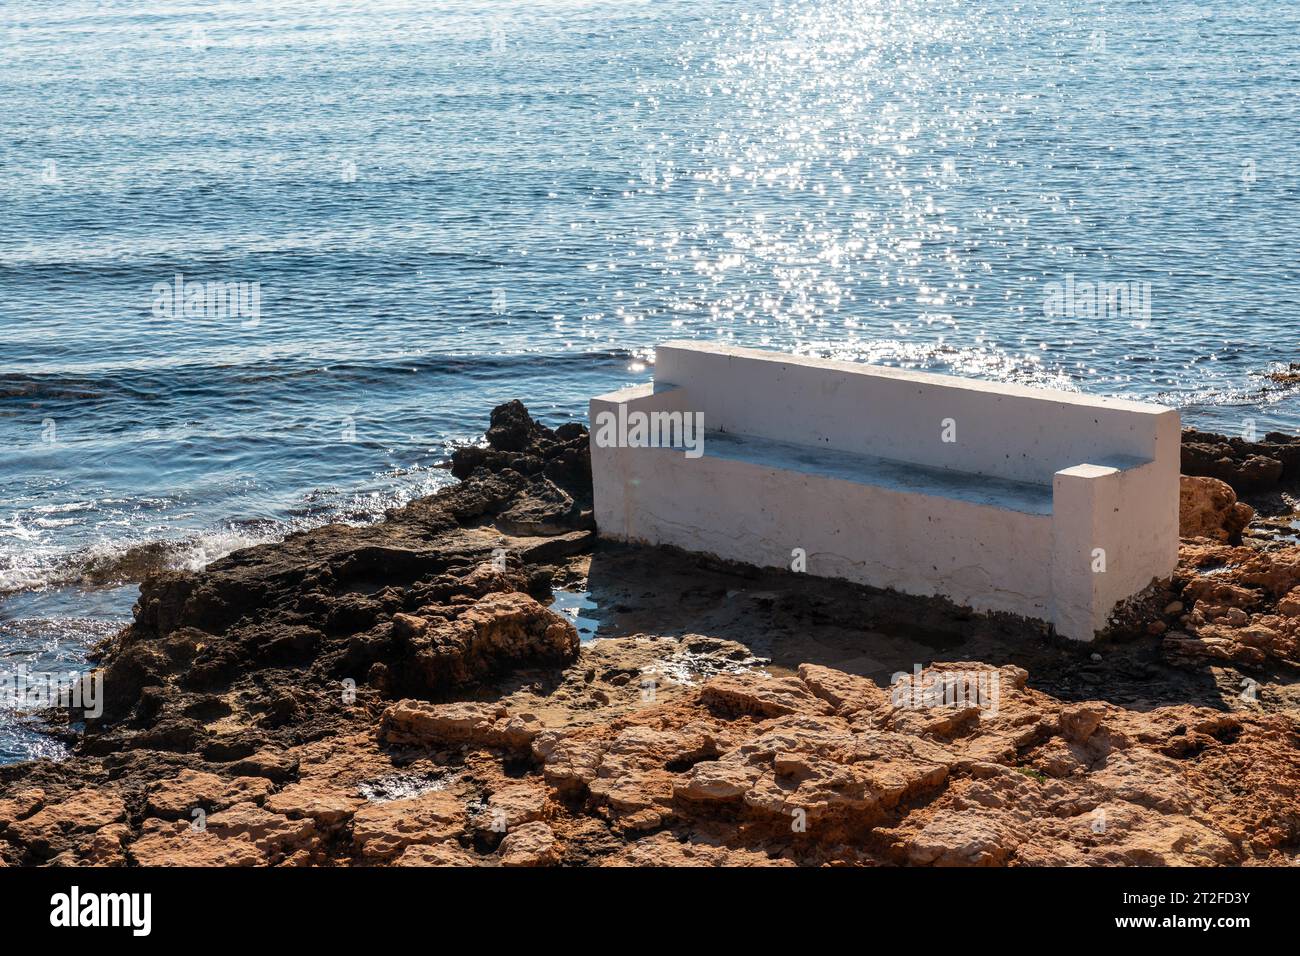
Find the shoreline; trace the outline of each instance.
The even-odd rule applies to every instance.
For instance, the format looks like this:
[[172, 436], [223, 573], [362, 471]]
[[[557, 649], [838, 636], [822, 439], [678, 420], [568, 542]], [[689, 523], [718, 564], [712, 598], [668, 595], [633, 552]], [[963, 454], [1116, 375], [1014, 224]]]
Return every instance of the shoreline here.
[[[145, 580], [132, 624], [99, 646], [106, 695], [104, 716], [69, 738], [71, 758], [0, 766], [0, 858], [6, 865], [304, 865], [1274, 864], [1294, 863], [1300, 847], [1300, 688], [1300, 551], [1290, 519], [1300, 484], [1300, 442], [1273, 433], [1254, 443], [1187, 429], [1183, 433], [1183, 539], [1176, 574], [1126, 607], [1106, 640], [1080, 645], [1050, 636], [1041, 622], [971, 612], [947, 603], [657, 549], [594, 546], [586, 428], [572, 423], [546, 430], [516, 401], [494, 409], [486, 445], [459, 449], [451, 465], [459, 484], [391, 511], [375, 525], [327, 525], [233, 553], [198, 571], [163, 571]], [[899, 707], [890, 695], [890, 676], [917, 670], [926, 681], [959, 672], [998, 681], [1000, 706]], [[548, 606], [560, 589], [595, 622], [595, 640], [582, 642], [570, 616]]]

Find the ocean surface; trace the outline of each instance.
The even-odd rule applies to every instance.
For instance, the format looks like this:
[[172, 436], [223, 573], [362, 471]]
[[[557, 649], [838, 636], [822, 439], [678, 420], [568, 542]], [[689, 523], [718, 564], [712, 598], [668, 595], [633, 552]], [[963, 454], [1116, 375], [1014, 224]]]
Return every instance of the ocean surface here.
[[[448, 449], [480, 435], [493, 404], [518, 397], [550, 424], [583, 417], [588, 396], [650, 377], [656, 342], [691, 337], [1165, 402], [1183, 408], [1186, 421], [1228, 431], [1300, 430], [1300, 386], [1269, 377], [1300, 360], [1300, 5], [1291, 0], [1023, 0], [660, 0], [151, 2], [2, 0], [0, 33], [0, 668], [79, 669], [87, 648], [128, 619], [140, 576], [157, 567], [197, 567], [235, 548], [330, 520], [363, 521], [445, 484]], [[0, 685], [0, 763], [59, 751], [11, 708]]]

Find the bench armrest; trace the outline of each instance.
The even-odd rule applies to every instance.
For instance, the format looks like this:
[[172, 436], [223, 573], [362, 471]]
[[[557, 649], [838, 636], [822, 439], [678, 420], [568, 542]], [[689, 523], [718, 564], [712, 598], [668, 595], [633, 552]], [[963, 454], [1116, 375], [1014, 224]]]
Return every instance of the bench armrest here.
[[1081, 464], [1056, 472], [1053, 481], [1053, 616], [1059, 633], [1086, 638], [1106, 626], [1105, 618], [1116, 603], [1148, 586], [1154, 573], [1161, 575], [1171, 573], [1177, 561], [1178, 525], [1177, 463], [1171, 473], [1168, 462], [1113, 458], [1109, 464]]

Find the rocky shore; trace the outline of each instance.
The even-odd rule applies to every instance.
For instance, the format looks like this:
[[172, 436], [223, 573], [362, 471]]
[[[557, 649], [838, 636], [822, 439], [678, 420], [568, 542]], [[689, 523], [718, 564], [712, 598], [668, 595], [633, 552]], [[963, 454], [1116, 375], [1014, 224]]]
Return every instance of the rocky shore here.
[[[1292, 527], [1300, 481], [1300, 442], [1275, 434], [1253, 443], [1192, 431], [1185, 436], [1179, 569], [1122, 610], [1107, 638], [1089, 646], [1058, 640], [1041, 624], [789, 573], [763, 572], [664, 550], [594, 547], [586, 429], [541, 427], [517, 401], [494, 410], [484, 446], [460, 450], [450, 466], [461, 483], [363, 527], [329, 526], [232, 554], [200, 572], [161, 572], [144, 581], [132, 624], [98, 650], [106, 700], [102, 716], [69, 736], [72, 758], [0, 767], [0, 860], [6, 865], [1149, 865], [1295, 864], [1300, 848], [1300, 551]], [[996, 706], [914, 705], [913, 691], [958, 677], [999, 687]], [[582, 642], [573, 612], [597, 639]]]

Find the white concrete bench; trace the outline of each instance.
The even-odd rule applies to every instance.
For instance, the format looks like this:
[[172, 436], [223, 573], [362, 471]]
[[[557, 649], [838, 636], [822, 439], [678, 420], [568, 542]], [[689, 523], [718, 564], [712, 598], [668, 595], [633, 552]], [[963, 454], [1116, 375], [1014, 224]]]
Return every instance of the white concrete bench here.
[[[1177, 557], [1180, 426], [1177, 411], [1149, 404], [717, 345], [670, 341], [657, 350], [655, 382], [594, 398], [590, 404], [595, 515], [602, 538], [672, 546], [765, 567], [784, 567], [918, 595], [941, 595], [979, 611], [1003, 611], [1051, 621], [1062, 636], [1088, 640], [1102, 627], [1116, 604], [1172, 571]], [[686, 426], [703, 423], [702, 443]]]

